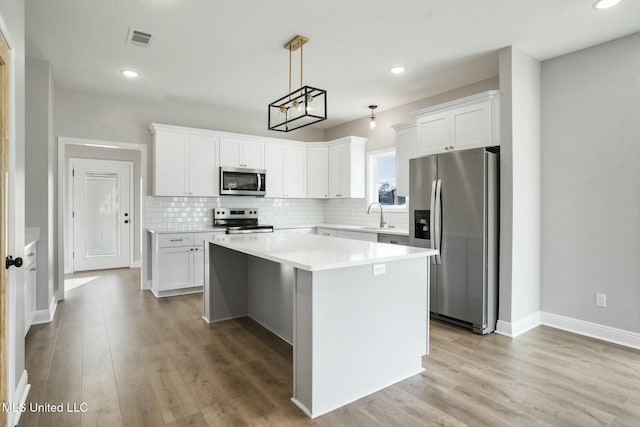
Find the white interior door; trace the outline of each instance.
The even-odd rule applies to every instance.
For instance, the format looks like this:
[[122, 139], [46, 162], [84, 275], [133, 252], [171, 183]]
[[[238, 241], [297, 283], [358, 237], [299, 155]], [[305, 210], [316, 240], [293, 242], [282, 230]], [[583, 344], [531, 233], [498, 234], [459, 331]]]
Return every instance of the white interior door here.
[[73, 267], [74, 271], [114, 268], [130, 266], [130, 258], [133, 226], [132, 217], [132, 196], [131, 179], [133, 164], [129, 162], [91, 159], [70, 159], [73, 170], [73, 205], [72, 216], [74, 249], [73, 250]]

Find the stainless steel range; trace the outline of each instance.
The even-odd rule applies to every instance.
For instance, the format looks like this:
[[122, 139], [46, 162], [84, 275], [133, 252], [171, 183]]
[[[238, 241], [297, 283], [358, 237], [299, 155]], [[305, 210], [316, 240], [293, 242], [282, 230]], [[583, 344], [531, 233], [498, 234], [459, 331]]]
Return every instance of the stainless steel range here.
[[262, 225], [258, 224], [258, 208], [215, 208], [213, 211], [213, 227], [226, 227], [226, 234], [268, 233], [273, 232], [273, 225]]

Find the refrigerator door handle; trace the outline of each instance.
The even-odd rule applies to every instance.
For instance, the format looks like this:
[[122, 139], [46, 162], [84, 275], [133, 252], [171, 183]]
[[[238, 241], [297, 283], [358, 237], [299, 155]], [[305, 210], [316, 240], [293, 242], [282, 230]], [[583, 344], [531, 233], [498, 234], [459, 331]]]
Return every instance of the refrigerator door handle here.
[[441, 260], [442, 240], [442, 226], [441, 222], [442, 216], [442, 204], [441, 197], [442, 183], [440, 179], [438, 179], [436, 184], [435, 205], [435, 221], [434, 219], [435, 226], [435, 230], [432, 239], [434, 239], [436, 243], [436, 249], [440, 252], [435, 256], [436, 264], [442, 264]]
[[[437, 244], [435, 232], [435, 223], [436, 189], [437, 186], [436, 181], [432, 181], [430, 211], [430, 222], [429, 227], [430, 233], [431, 249], [437, 249]], [[436, 260], [435, 257], [431, 257], [432, 264], [436, 264]]]

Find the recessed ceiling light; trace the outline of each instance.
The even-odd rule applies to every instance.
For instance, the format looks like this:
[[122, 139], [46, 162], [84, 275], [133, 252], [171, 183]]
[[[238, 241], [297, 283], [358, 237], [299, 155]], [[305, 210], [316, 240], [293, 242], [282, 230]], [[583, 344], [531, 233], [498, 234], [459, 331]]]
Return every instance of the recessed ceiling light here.
[[405, 68], [401, 66], [396, 66], [392, 68], [391, 69], [390, 71], [394, 74], [400, 74], [404, 72], [405, 70]]
[[622, 0], [599, 0], [594, 3], [593, 7], [597, 9], [605, 9], [610, 8], [618, 4]]
[[122, 70], [121, 73], [125, 76], [129, 78], [135, 78], [139, 76], [139, 75], [136, 71], [130, 70]]

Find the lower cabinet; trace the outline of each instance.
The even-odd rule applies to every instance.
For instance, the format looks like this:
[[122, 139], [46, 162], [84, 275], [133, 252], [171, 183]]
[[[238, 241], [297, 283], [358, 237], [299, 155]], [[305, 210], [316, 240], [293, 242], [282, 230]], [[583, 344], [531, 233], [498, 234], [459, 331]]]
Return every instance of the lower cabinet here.
[[360, 232], [354, 231], [349, 231], [337, 230], [336, 237], [340, 238], [344, 238], [358, 240], [374, 242], [377, 242], [377, 234], [375, 233]]
[[37, 266], [37, 261], [36, 242], [33, 242], [26, 246], [25, 245], [24, 268], [25, 273], [24, 302], [24, 335], [26, 336], [34, 319], [36, 310]]
[[333, 229], [321, 228], [317, 228], [316, 230], [316, 234], [319, 235], [333, 237], [337, 237], [337, 231]]
[[196, 233], [156, 234], [153, 245], [154, 249], [152, 256], [152, 291], [156, 297], [160, 297], [199, 292], [203, 289], [204, 281], [204, 241], [210, 234]]

